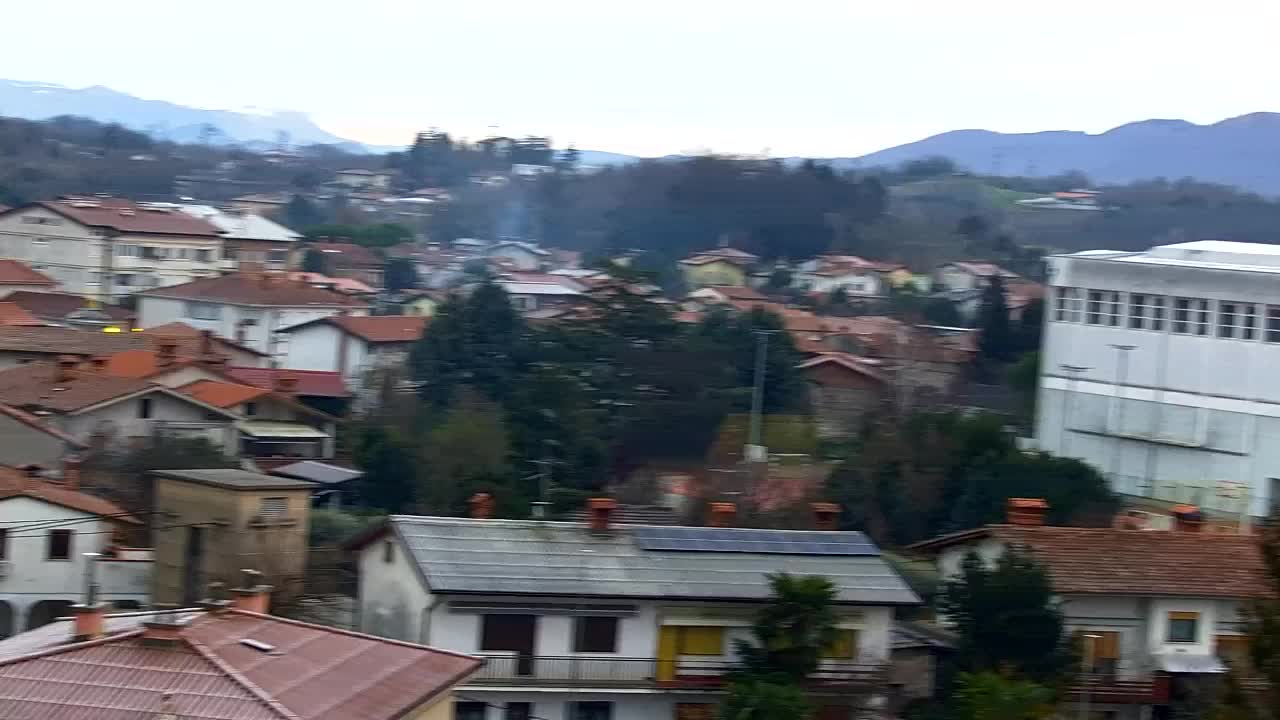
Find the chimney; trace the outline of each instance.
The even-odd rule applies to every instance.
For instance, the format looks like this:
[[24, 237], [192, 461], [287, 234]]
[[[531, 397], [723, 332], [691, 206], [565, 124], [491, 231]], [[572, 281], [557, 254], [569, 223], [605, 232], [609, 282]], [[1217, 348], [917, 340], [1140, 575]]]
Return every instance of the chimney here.
[[269, 610], [270, 598], [273, 586], [261, 583], [262, 574], [255, 570], [245, 568], [242, 572], [242, 582], [241, 587], [231, 589], [234, 596], [232, 607], [239, 610], [262, 614], [267, 614]]
[[203, 608], [209, 610], [223, 610], [230, 606], [231, 602], [225, 599], [226, 589], [223, 583], [216, 581], [209, 583], [207, 590], [207, 597], [199, 602], [198, 605]]
[[98, 601], [99, 588], [95, 579], [96, 563], [100, 553], [85, 553], [85, 584], [83, 602], [71, 607], [74, 616], [73, 629], [73, 641], [80, 642], [101, 638], [105, 633], [105, 617], [107, 605]]
[[65, 383], [70, 382], [73, 378], [73, 373], [79, 361], [77, 357], [73, 355], [60, 355], [57, 359], [57, 365], [54, 380], [55, 383]]
[[177, 343], [167, 338], [162, 340], [158, 344], [156, 363], [158, 367], [167, 367], [173, 364], [176, 357]]
[[614, 512], [617, 506], [616, 500], [605, 497], [589, 498], [588, 505], [588, 512], [591, 531], [595, 533], [606, 533], [610, 531]]
[[1199, 533], [1203, 527], [1204, 517], [1199, 507], [1194, 505], [1183, 504], [1173, 507], [1174, 523], [1174, 530], [1178, 532]]
[[1113, 521], [1113, 529], [1140, 531], [1149, 529], [1149, 525], [1144, 514], [1136, 510], [1130, 510], [1123, 514], [1116, 515]]
[[1045, 515], [1048, 505], [1046, 501], [1040, 498], [1009, 498], [1007, 504], [1007, 522], [1012, 525], [1029, 526], [1041, 526], [1045, 524]]
[[207, 356], [213, 354], [213, 331], [206, 329], [200, 331], [200, 350], [199, 354], [202, 356]]
[[733, 527], [736, 516], [736, 504], [729, 502], [714, 502], [709, 505], [709, 513], [708, 526], [718, 528]]
[[67, 489], [79, 490], [81, 470], [81, 460], [77, 457], [67, 457], [63, 463], [62, 483]]
[[492, 496], [488, 493], [476, 493], [469, 499], [469, 503], [471, 512], [471, 517], [475, 519], [490, 519], [494, 511], [494, 501]]
[[815, 502], [810, 505], [813, 516], [815, 529], [823, 531], [836, 531], [840, 509], [838, 505], [834, 503], [824, 502]]
[[297, 376], [284, 375], [276, 377], [274, 383], [274, 390], [281, 393], [288, 394], [293, 394], [297, 392], [298, 380]]
[[155, 611], [150, 620], [143, 622], [143, 633], [141, 639], [143, 645], [153, 647], [170, 647], [178, 645], [182, 642], [181, 634], [186, 625], [177, 605], [160, 604], [154, 604]]

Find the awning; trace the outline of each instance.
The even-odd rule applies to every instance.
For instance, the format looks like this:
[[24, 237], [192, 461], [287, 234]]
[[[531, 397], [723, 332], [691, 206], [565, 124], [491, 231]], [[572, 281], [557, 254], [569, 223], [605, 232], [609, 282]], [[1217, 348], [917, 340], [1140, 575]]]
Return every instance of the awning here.
[[274, 421], [242, 421], [237, 424], [237, 428], [242, 432], [255, 438], [287, 438], [296, 440], [315, 439], [328, 439], [328, 434], [304, 424]]
[[1181, 653], [1158, 654], [1157, 658], [1162, 671], [1178, 674], [1220, 674], [1226, 672], [1227, 668], [1218, 657], [1212, 655]]

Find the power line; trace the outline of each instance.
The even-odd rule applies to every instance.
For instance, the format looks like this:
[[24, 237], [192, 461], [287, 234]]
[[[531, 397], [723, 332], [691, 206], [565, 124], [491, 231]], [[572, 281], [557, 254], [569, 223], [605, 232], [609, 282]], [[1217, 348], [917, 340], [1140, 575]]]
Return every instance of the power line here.
[[98, 515], [88, 518], [38, 521], [16, 521], [16, 524], [0, 524], [0, 529], [12, 532], [16, 530], [21, 531], [77, 524], [127, 517], [149, 516], [159, 514], [163, 514], [162, 511], [150, 511], [139, 513], [126, 512]]

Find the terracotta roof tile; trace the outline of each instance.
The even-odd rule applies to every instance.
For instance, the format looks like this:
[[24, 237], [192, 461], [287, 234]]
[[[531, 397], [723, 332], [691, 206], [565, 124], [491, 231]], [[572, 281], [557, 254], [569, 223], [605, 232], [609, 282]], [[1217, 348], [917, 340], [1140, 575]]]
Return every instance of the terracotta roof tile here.
[[[5, 296], [4, 301], [16, 304], [38, 317], [48, 320], [60, 320], [75, 311], [89, 306], [89, 301], [79, 295], [68, 293], [25, 291], [20, 290]], [[96, 307], [114, 321], [124, 321], [133, 315], [132, 311], [115, 305], [100, 304]]]
[[59, 378], [60, 369], [55, 362], [38, 362], [0, 370], [0, 396], [5, 403], [22, 409], [37, 408], [54, 412], [74, 412], [100, 403], [158, 387], [143, 380], [110, 376], [75, 370], [64, 380]]
[[287, 276], [292, 280], [318, 286], [329, 286], [338, 291], [349, 294], [374, 294], [376, 290], [360, 280], [353, 278], [330, 277], [320, 273], [297, 271], [290, 271]]
[[[179, 353], [194, 356], [205, 354], [205, 350], [202, 343], [203, 331], [181, 322], [173, 322], [145, 329], [145, 336], [153, 339], [162, 338], [172, 339], [177, 341]], [[215, 352], [219, 350], [233, 350], [265, 357], [267, 354], [220, 336], [212, 335], [210, 337]]]
[[178, 388], [179, 391], [191, 396], [208, 404], [223, 408], [229, 408], [265, 395], [271, 394], [272, 390], [255, 386], [207, 380], [199, 380]]
[[106, 333], [62, 327], [0, 326], [0, 350], [6, 351], [51, 354], [66, 354], [84, 356], [110, 353], [147, 346], [149, 342], [138, 333]]
[[302, 396], [346, 398], [351, 395], [339, 373], [330, 371], [313, 371], [273, 368], [228, 367], [225, 373], [243, 383], [264, 388], [274, 388], [281, 377], [295, 378], [298, 382], [294, 394]]
[[16, 497], [26, 497], [40, 500], [56, 505], [99, 516], [110, 517], [114, 520], [127, 523], [141, 525], [139, 520], [111, 501], [37, 477], [28, 477], [24, 471], [14, 468], [0, 466], [0, 500]]
[[336, 259], [338, 265], [380, 267], [385, 265], [386, 261], [375, 251], [367, 247], [351, 243], [331, 242], [314, 242], [306, 244], [307, 249], [313, 249], [325, 254], [331, 259]]
[[0, 326], [43, 326], [45, 323], [17, 304], [9, 302], [0, 301]]
[[0, 258], [0, 285], [22, 285], [26, 286], [37, 285], [47, 286], [51, 288], [55, 287], [59, 284], [48, 276], [33, 269], [27, 265], [17, 260]]
[[[305, 325], [310, 325], [318, 321], [336, 326], [371, 343], [403, 343], [414, 342], [420, 338], [430, 318], [423, 316], [389, 315], [385, 316], [331, 316]], [[299, 325], [284, 330], [288, 331], [303, 327]]]
[[312, 286], [303, 282], [289, 280], [287, 276], [277, 273], [238, 273], [217, 277], [201, 278], [182, 284], [158, 288], [136, 293], [139, 297], [161, 297], [225, 302], [234, 304], [249, 305], [295, 307], [306, 306], [349, 307], [367, 307], [366, 303], [357, 300], [334, 290]]
[[121, 233], [132, 233], [173, 235], [219, 237], [219, 230], [207, 221], [191, 216], [177, 209], [137, 203], [122, 198], [68, 197], [57, 200], [34, 203], [88, 226], [110, 228]]

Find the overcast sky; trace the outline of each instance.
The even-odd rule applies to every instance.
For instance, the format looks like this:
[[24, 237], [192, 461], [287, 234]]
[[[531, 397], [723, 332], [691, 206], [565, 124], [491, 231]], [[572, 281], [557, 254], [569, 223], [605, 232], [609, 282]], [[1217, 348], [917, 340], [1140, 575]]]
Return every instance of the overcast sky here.
[[1248, 112], [1280, 109], [1274, 50], [1280, 3], [1257, 0], [1217, 0], [1207, 3], [1131, 0], [1052, 2], [1021, 0], [770, 1], [669, 0], [358, 0], [220, 0], [195, 4], [162, 0], [64, 0], [54, 3], [11, 1], [4, 4], [5, 41], [0, 44], [0, 77], [81, 86], [99, 84], [140, 96], [211, 108], [268, 107], [306, 111], [333, 133], [370, 143], [403, 144], [418, 130], [433, 126], [476, 139], [494, 126], [505, 135], [547, 134], [558, 144], [647, 155], [691, 150], [821, 156], [856, 155], [953, 129], [978, 127], [1004, 131], [1071, 129], [1099, 132], [1122, 123], [1155, 117], [1211, 122]]

